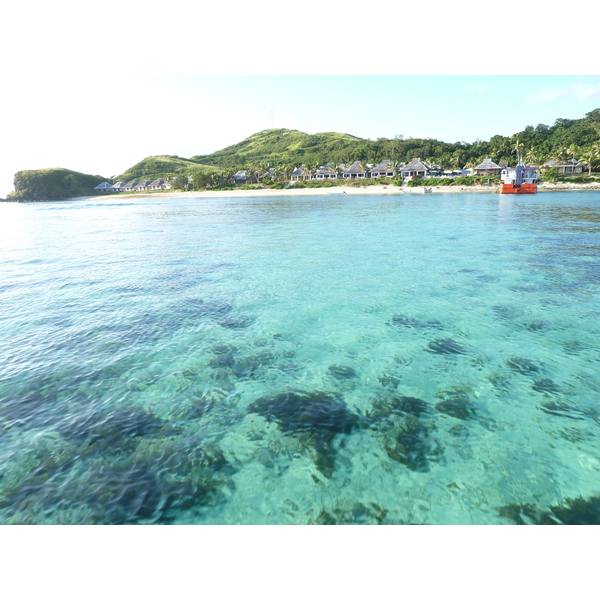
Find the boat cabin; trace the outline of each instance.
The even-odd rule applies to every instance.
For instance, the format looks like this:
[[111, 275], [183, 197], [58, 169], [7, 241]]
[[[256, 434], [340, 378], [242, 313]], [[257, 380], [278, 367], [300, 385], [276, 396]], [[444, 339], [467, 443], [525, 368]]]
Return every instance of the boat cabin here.
[[529, 184], [536, 183], [538, 178], [537, 168], [533, 167], [527, 167], [524, 165], [520, 164], [513, 168], [506, 168], [501, 171], [501, 179], [502, 183], [520, 185], [524, 183]]

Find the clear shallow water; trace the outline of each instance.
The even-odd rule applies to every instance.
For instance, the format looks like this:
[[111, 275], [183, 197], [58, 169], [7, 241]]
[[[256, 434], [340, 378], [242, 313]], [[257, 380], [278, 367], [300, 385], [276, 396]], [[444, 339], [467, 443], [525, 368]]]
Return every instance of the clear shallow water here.
[[492, 524], [556, 520], [589, 522], [597, 519], [600, 490], [600, 302], [600, 195], [593, 193], [548, 193], [514, 200], [495, 195], [369, 196], [122, 200], [113, 198], [38, 204], [0, 204], [0, 523], [146, 523], [267, 524], [356, 523]]

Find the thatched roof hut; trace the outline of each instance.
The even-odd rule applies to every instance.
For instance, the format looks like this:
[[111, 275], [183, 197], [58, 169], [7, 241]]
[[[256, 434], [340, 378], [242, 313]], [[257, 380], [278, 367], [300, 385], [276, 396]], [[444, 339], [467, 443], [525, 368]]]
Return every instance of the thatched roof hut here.
[[474, 173], [477, 175], [498, 175], [502, 172], [502, 167], [493, 162], [490, 158], [486, 158], [478, 165], [474, 169]]
[[343, 170], [342, 174], [343, 178], [362, 178], [366, 177], [366, 171], [362, 166], [360, 161], [355, 161], [351, 166]]

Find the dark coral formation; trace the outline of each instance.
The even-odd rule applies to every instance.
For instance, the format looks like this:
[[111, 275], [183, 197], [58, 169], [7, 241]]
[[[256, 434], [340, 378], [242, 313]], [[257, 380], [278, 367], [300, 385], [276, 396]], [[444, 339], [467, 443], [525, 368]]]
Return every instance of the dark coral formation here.
[[431, 407], [425, 402], [418, 398], [406, 396], [382, 397], [374, 402], [373, 410], [369, 412], [368, 416], [384, 434], [383, 445], [386, 452], [391, 459], [405, 465], [411, 470], [417, 472], [427, 472], [430, 468], [429, 464], [431, 460], [437, 461], [444, 450], [438, 443], [431, 440], [429, 435], [432, 427], [428, 427], [422, 417], [431, 413]]
[[235, 315], [229, 315], [218, 318], [216, 322], [221, 326], [228, 329], [244, 329], [250, 326], [255, 322], [256, 318], [249, 315], [237, 314]]
[[475, 412], [473, 407], [467, 400], [455, 399], [453, 400], [447, 400], [436, 403], [435, 408], [438, 411], [458, 419], [465, 420], [471, 419], [475, 417]]
[[214, 368], [226, 368], [233, 367], [235, 360], [233, 353], [228, 353], [226, 354], [217, 354], [209, 363], [209, 367]]
[[511, 520], [515, 523], [521, 525], [527, 524], [548, 525], [600, 525], [600, 495], [587, 499], [581, 498], [567, 499], [562, 503], [548, 507], [543, 507], [530, 504], [510, 504], [497, 509], [500, 516]]
[[118, 449], [122, 442], [127, 443], [127, 438], [135, 438], [144, 436], [159, 435], [165, 436], [174, 435], [179, 432], [166, 422], [139, 406], [134, 406], [106, 412], [97, 411], [80, 414], [66, 418], [57, 424], [56, 428], [68, 441], [83, 443], [89, 446], [98, 443], [102, 446], [102, 451], [113, 451]]
[[552, 380], [548, 378], [543, 378], [545, 379], [535, 380], [532, 386], [532, 389], [538, 392], [548, 394], [556, 394], [561, 392], [561, 387]]
[[228, 354], [232, 355], [238, 352], [238, 347], [228, 344], [218, 344], [211, 347], [210, 350], [216, 355]]
[[543, 320], [532, 320], [522, 324], [522, 327], [527, 330], [532, 332], [545, 331], [551, 327], [551, 323], [547, 321]]
[[275, 421], [284, 432], [291, 433], [305, 432], [320, 434], [350, 433], [353, 429], [359, 425], [359, 417], [349, 411], [340, 394], [320, 391], [308, 392], [301, 390], [291, 390], [274, 396], [267, 396], [259, 398], [248, 407], [248, 412], [259, 414], [269, 421]]
[[485, 413], [481, 414], [471, 400], [474, 394], [473, 389], [467, 385], [459, 385], [446, 390], [439, 391], [435, 396], [441, 400], [435, 404], [435, 410], [439, 412], [463, 421], [473, 420], [477, 420], [479, 424], [491, 431], [495, 430], [496, 426], [495, 420]]
[[357, 374], [354, 368], [348, 366], [338, 365], [331, 365], [328, 369], [328, 373], [334, 377], [341, 380], [345, 379], [349, 379], [357, 377]]
[[390, 323], [387, 324], [400, 327], [420, 329], [433, 329], [442, 330], [444, 327], [439, 321], [434, 319], [424, 320], [402, 314], [393, 315]]
[[0, 403], [0, 421], [10, 427], [14, 426], [23, 428], [36, 427], [47, 425], [52, 422], [55, 409], [56, 399], [54, 394], [48, 394], [41, 391], [32, 391], [21, 396], [13, 397], [3, 397]]
[[252, 379], [256, 378], [260, 375], [260, 371], [267, 366], [272, 365], [276, 358], [275, 355], [268, 350], [263, 350], [255, 354], [238, 359], [233, 367], [233, 374], [239, 379]]
[[386, 374], [382, 374], [378, 379], [382, 386], [391, 390], [396, 390], [401, 381], [400, 378], [394, 375]]
[[508, 321], [520, 316], [521, 311], [517, 308], [508, 306], [500, 305], [496, 305], [492, 307], [493, 313], [498, 319]]
[[364, 504], [361, 502], [356, 502], [349, 508], [337, 507], [331, 510], [322, 510], [317, 517], [315, 524], [325, 525], [352, 524], [383, 524], [389, 511], [372, 502]]
[[424, 413], [430, 412], [431, 408], [430, 405], [418, 398], [406, 396], [381, 397], [373, 403], [373, 409], [369, 414], [369, 416], [383, 419], [393, 417], [398, 415], [411, 414], [418, 417]]
[[509, 368], [514, 372], [529, 376], [534, 376], [541, 372], [541, 367], [533, 362], [532, 360], [526, 358], [518, 357], [512, 357], [507, 359], [506, 363]]
[[538, 408], [548, 414], [578, 420], [582, 419], [586, 416], [586, 412], [577, 407], [576, 405], [559, 400], [543, 402]]
[[455, 354], [462, 355], [468, 352], [467, 348], [454, 340], [450, 338], [441, 338], [429, 342], [428, 347], [428, 351], [439, 354]]
[[44, 522], [48, 518], [60, 521], [61, 515], [69, 522], [108, 524], [136, 523], [141, 521], [169, 523], [173, 518], [173, 510], [187, 510], [210, 503], [234, 470], [218, 447], [194, 438], [150, 439], [138, 446], [134, 453], [115, 459], [101, 458], [83, 462], [74, 449], [63, 450], [55, 461], [50, 461], [34, 470], [19, 483], [5, 490], [0, 499], [0, 508], [5, 509], [9, 515], [17, 515], [25, 522]]
[[348, 434], [361, 423], [359, 416], [350, 412], [341, 394], [318, 391], [310, 392], [299, 390], [291, 390], [277, 395], [261, 397], [247, 407], [248, 412], [259, 414], [269, 421], [275, 422], [285, 433], [302, 436], [316, 453], [315, 465], [327, 478], [333, 475], [336, 451], [332, 444], [334, 437], [338, 434]]
[[412, 415], [408, 415], [404, 420], [403, 425], [399, 427], [395, 436], [388, 438], [384, 441], [384, 447], [387, 453], [390, 458], [405, 465], [411, 470], [417, 472], [427, 472], [431, 469], [429, 463], [432, 458], [436, 458], [442, 452], [442, 448], [437, 444], [432, 444], [429, 438], [429, 430], [424, 425], [422, 421]]

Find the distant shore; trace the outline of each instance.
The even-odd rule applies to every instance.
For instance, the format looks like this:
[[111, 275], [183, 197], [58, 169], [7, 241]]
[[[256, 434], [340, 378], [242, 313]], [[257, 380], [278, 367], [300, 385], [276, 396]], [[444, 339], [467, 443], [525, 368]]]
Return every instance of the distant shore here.
[[[239, 189], [227, 190], [181, 191], [177, 190], [160, 192], [126, 194], [124, 193], [76, 197], [68, 200], [108, 197], [114, 197], [131, 199], [146, 198], [193, 197], [193, 198], [214, 197], [290, 197], [332, 195], [418, 195], [423, 194], [423, 187], [400, 187], [393, 185], [370, 185], [361, 187], [349, 186], [340, 186], [317, 188], [258, 189], [243, 190]], [[498, 185], [476, 185], [474, 186], [440, 186], [426, 187], [434, 193], [452, 194], [457, 193], [495, 193], [498, 189]], [[571, 191], [600, 191], [600, 183], [576, 184], [578, 183], [539, 183], [538, 192]], [[24, 200], [20, 202], [34, 202]]]
[[[393, 185], [371, 185], [363, 187], [343, 186], [316, 188], [260, 189], [248, 190], [216, 190], [194, 191], [173, 191], [148, 194], [119, 194], [119, 197], [135, 198], [168, 197], [263, 197], [334, 195], [418, 195], [423, 193], [423, 187], [400, 187]], [[538, 187], [538, 192], [565, 191], [600, 191], [600, 183], [579, 184], [573, 183], [541, 183]], [[434, 193], [495, 193], [498, 189], [498, 185], [483, 186], [436, 186], [428, 188]]]

